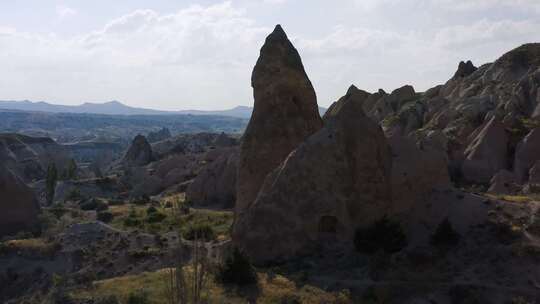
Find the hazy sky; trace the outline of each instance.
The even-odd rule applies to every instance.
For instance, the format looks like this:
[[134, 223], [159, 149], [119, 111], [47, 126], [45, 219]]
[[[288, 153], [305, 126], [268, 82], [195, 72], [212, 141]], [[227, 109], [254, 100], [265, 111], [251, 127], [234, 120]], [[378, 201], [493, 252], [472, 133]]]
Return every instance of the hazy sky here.
[[72, 104], [118, 100], [130, 105], [162, 109], [223, 109], [238, 105], [252, 105], [251, 71], [265, 37], [277, 22], [281, 24], [299, 51], [318, 96], [319, 105], [326, 106], [343, 94], [351, 83], [370, 92], [382, 88], [389, 91], [405, 84], [411, 84], [419, 91], [444, 82], [453, 74], [460, 60], [471, 59], [477, 65], [492, 61], [505, 52], [523, 43], [540, 41], [540, 0], [237, 0], [231, 1], [143, 0], [0, 0], [0, 100], [44, 100], [55, 103]]

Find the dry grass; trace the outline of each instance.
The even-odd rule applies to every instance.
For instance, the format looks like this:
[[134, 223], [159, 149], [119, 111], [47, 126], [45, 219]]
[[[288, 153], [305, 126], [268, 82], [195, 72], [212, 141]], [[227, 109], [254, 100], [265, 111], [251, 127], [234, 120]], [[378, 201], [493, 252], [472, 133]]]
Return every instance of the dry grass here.
[[30, 239], [10, 240], [2, 243], [2, 251], [5, 253], [17, 253], [24, 256], [52, 256], [59, 249], [59, 245], [54, 242], [48, 242], [42, 238], [32, 238]]
[[[243, 304], [248, 302], [245, 294], [251, 294], [250, 298], [255, 297], [257, 303], [267, 304], [276, 303], [300, 303], [305, 304], [328, 303], [345, 304], [352, 303], [348, 292], [340, 292], [338, 293], [328, 292], [314, 286], [306, 285], [299, 287], [291, 280], [281, 275], [277, 275], [270, 279], [268, 275], [264, 273], [259, 273], [259, 287], [254, 286], [250, 288], [253, 290], [238, 292], [233, 289], [229, 289], [211, 280], [206, 296], [208, 303], [220, 303]], [[124, 301], [130, 293], [143, 291], [148, 294], [151, 303], [156, 304], [167, 304], [166, 295], [165, 280], [168, 274], [168, 269], [164, 269], [159, 271], [143, 273], [136, 275], [125, 276], [94, 282], [92, 290], [76, 290], [72, 295], [77, 299], [91, 299], [94, 297], [101, 297], [115, 295], [120, 301]]]
[[512, 195], [492, 194], [485, 194], [485, 196], [491, 198], [491, 199], [500, 200], [517, 203], [525, 203], [538, 200], [540, 199], [536, 196], [528, 195]]
[[[172, 208], [165, 208], [163, 204], [155, 209], [160, 213], [166, 215], [165, 219], [158, 223], [146, 223], [146, 211], [149, 205], [142, 205], [124, 204], [126, 205], [110, 206], [108, 211], [115, 215], [110, 225], [118, 229], [123, 230], [139, 229], [151, 233], [161, 233], [173, 230], [183, 232], [191, 225], [196, 224], [207, 224], [212, 227], [216, 234], [218, 240], [224, 240], [230, 238], [230, 230], [233, 220], [233, 212], [229, 211], [222, 211], [202, 209], [189, 209], [189, 214], [175, 215]], [[131, 212], [134, 212], [137, 220], [139, 220], [141, 224], [137, 226], [126, 226], [124, 222]]]

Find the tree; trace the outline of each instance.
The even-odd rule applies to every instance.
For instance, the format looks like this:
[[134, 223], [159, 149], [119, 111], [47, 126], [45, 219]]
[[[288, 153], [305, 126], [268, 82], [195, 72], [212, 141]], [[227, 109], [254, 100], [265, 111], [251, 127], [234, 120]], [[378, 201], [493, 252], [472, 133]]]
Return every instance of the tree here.
[[71, 159], [68, 165], [67, 172], [67, 174], [66, 175], [68, 179], [76, 179], [77, 175], [77, 165], [74, 159]]
[[48, 166], [46, 180], [46, 202], [49, 206], [53, 203], [58, 175], [56, 167], [54, 163], [53, 163]]

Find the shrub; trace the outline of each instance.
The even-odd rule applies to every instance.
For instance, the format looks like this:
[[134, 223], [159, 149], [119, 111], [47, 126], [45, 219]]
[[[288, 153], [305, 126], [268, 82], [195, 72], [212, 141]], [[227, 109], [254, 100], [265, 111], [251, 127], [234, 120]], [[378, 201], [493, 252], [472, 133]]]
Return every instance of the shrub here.
[[123, 224], [127, 227], [136, 227], [141, 225], [141, 221], [139, 219], [132, 217], [128, 217], [124, 219]]
[[430, 241], [432, 245], [440, 247], [440, 246], [445, 247], [450, 247], [455, 246], [459, 242], [460, 236], [454, 229], [448, 218], [445, 218], [438, 226], [435, 232], [431, 237]]
[[105, 223], [107, 223], [111, 222], [114, 217], [114, 216], [111, 212], [105, 211], [101, 211], [103, 212], [98, 212], [97, 216], [97, 220], [101, 221]]
[[116, 296], [112, 295], [108, 296], [106, 296], [99, 298], [95, 299], [94, 302], [96, 304], [118, 304], [120, 303]]
[[92, 210], [101, 211], [106, 210], [108, 209], [108, 205], [96, 199], [90, 199], [90, 200], [83, 202], [80, 206], [81, 209], [87, 211]]
[[112, 199], [108, 201], [108, 205], [113, 206], [123, 205], [125, 204], [124, 200], [118, 199]]
[[188, 240], [194, 240], [196, 239], [208, 241], [214, 240], [216, 236], [214, 229], [207, 223], [197, 223], [199, 224], [194, 224], [189, 226], [185, 232], [183, 233], [183, 237]]
[[399, 251], [407, 245], [407, 239], [399, 223], [389, 220], [386, 216], [377, 221], [372, 225], [366, 228], [360, 228], [355, 231], [354, 242], [355, 247], [358, 251], [370, 254], [374, 253], [380, 250], [382, 250], [387, 253], [394, 253]]
[[75, 201], [83, 198], [82, 197], [80, 190], [77, 188], [72, 188], [66, 197], [66, 200], [71, 201]]
[[221, 282], [225, 284], [246, 285], [254, 284], [257, 282], [257, 278], [255, 270], [250, 261], [248, 257], [239, 250], [240, 249], [235, 248], [232, 255], [226, 259], [225, 263], [219, 267], [218, 272], [216, 278]]
[[146, 304], [150, 303], [150, 301], [147, 293], [145, 292], [133, 292], [128, 295], [126, 303], [129, 304]]
[[162, 213], [155, 211], [157, 212], [154, 212], [147, 214], [146, 221], [149, 223], [158, 223], [163, 221], [166, 217], [166, 215]]
[[154, 213], [157, 213], [158, 211], [155, 207], [151, 206], [149, 207], [148, 207], [146, 211], [147, 215], [150, 215]]

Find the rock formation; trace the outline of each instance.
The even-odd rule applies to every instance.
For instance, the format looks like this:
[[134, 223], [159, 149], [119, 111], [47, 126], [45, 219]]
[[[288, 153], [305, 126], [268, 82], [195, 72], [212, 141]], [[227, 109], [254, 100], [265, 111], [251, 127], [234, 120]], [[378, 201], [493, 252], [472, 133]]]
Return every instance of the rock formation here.
[[528, 175], [529, 171], [536, 161], [540, 159], [540, 128], [535, 128], [527, 135], [520, 142], [517, 146], [515, 155], [514, 166], [514, 172], [516, 176], [517, 181], [521, 183], [528, 181]]
[[390, 151], [381, 129], [363, 113], [361, 98], [354, 94], [349, 94], [329, 110], [325, 117], [325, 127], [310, 137], [288, 156], [272, 173], [268, 175], [256, 200], [246, 211], [237, 215], [232, 239], [257, 263], [287, 259], [298, 255], [312, 252], [313, 245], [331, 240], [332, 246], [352, 246], [354, 232], [357, 227], [367, 225], [380, 218], [390, 209], [390, 181], [391, 159]]
[[164, 140], [169, 138], [172, 137], [172, 136], [169, 129], [167, 128], [162, 128], [161, 130], [154, 132], [150, 132], [147, 137], [148, 142], [152, 143]]
[[464, 153], [465, 157], [463, 164], [463, 175], [466, 180], [479, 183], [489, 183], [493, 175], [502, 170], [507, 168], [507, 156], [508, 136], [502, 123], [494, 117], [482, 128], [481, 127], [479, 134], [475, 137], [467, 148]]
[[520, 189], [516, 186], [516, 180], [515, 175], [511, 172], [507, 170], [501, 170], [493, 176], [490, 182], [490, 186], [488, 190], [489, 193], [500, 194], [513, 194]]
[[238, 156], [239, 152], [237, 148], [230, 148], [221, 153], [217, 158], [203, 168], [186, 190], [186, 201], [198, 205], [208, 205], [229, 208], [233, 207], [236, 200], [236, 181], [238, 161]]
[[392, 164], [392, 177], [391, 181], [392, 191], [392, 213], [406, 213], [415, 205], [429, 200], [431, 193], [436, 190], [446, 190], [451, 188], [446, 155], [443, 151], [428, 147], [420, 150], [412, 139], [397, 135], [395, 135], [388, 139], [392, 152], [393, 159]]
[[319, 115], [315, 91], [304, 70], [301, 59], [297, 51], [287, 37], [281, 26], [277, 25], [273, 32], [268, 36], [260, 52], [260, 56], [253, 71], [252, 78], [252, 85], [254, 93], [254, 107], [252, 116], [243, 137], [241, 148], [239, 164], [236, 208], [238, 213], [243, 212], [255, 199], [267, 174], [277, 167], [299, 144], [322, 127], [322, 121]]
[[455, 73], [453, 77], [454, 79], [459, 78], [467, 77], [468, 76], [475, 72], [477, 69], [470, 60], [466, 62], [461, 61], [458, 66], [458, 69]]
[[0, 236], [13, 235], [22, 230], [33, 231], [39, 230], [39, 224], [38, 217], [40, 210], [38, 202], [34, 195], [32, 190], [24, 184], [21, 180], [2, 164], [0, 164]]
[[128, 150], [123, 159], [123, 163], [132, 166], [143, 166], [149, 164], [153, 159], [152, 148], [144, 136], [140, 135], [137, 135], [132, 142], [132, 143]]

